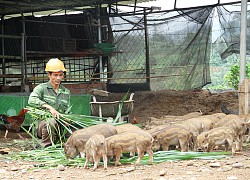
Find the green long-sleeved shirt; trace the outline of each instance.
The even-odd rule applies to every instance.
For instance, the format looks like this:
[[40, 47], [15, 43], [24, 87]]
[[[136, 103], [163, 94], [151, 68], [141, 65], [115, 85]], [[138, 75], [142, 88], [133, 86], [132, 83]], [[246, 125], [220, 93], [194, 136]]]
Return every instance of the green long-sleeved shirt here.
[[33, 91], [30, 95], [29, 97], [28, 104], [31, 106], [38, 107], [36, 108], [42, 107], [43, 104], [47, 104], [51, 106], [61, 113], [66, 113], [70, 112], [69, 107], [70, 109], [70, 92], [68, 89], [61, 85], [60, 86], [58, 90], [58, 93], [55, 92], [50, 82], [48, 81], [47, 83], [43, 83], [36, 86]]

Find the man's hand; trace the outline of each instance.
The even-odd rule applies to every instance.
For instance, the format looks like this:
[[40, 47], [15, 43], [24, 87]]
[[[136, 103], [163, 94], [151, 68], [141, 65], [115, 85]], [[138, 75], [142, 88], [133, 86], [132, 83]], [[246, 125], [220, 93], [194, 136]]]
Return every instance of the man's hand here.
[[60, 119], [61, 114], [53, 108], [52, 108], [50, 109], [49, 109], [53, 117], [57, 119]]
[[60, 113], [51, 106], [47, 104], [44, 104], [43, 107], [47, 108], [50, 112], [54, 118], [59, 119], [61, 115]]

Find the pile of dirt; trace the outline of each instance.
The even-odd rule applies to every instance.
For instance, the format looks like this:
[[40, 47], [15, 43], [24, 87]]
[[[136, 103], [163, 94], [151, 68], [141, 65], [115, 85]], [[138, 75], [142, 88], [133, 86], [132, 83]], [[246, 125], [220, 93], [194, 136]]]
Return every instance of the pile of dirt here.
[[[237, 91], [228, 91], [213, 93], [207, 90], [195, 90], [191, 91], [146, 91], [134, 92], [134, 106], [133, 111], [130, 115], [130, 120], [135, 116], [139, 123], [144, 124], [151, 117], [159, 118], [167, 115], [171, 115], [180, 116], [193, 112], [200, 112], [204, 115], [216, 113], [221, 112], [220, 106], [222, 102], [230, 109], [234, 110], [238, 110], [238, 95]], [[107, 97], [99, 97], [99, 101], [113, 101], [122, 100], [124, 93], [112, 93]]]

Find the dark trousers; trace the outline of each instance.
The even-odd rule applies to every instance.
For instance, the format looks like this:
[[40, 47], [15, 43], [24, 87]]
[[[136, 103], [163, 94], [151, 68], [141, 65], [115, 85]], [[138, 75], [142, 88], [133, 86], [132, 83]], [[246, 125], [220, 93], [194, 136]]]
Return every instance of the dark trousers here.
[[53, 118], [49, 119], [51, 120], [44, 120], [39, 122], [37, 131], [37, 135], [40, 139], [41, 137], [41, 144], [44, 148], [45, 147], [52, 145], [52, 141], [55, 144], [58, 137], [57, 133], [58, 135], [59, 126], [55, 119]]

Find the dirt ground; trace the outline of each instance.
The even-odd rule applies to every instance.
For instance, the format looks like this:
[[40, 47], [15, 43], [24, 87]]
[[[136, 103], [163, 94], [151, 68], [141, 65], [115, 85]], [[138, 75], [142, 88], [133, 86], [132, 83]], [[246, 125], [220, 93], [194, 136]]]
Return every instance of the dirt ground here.
[[[231, 179], [229, 180], [240, 179], [238, 180], [247, 179], [250, 177], [250, 148], [248, 143], [244, 143], [244, 150], [236, 155], [229, 155], [225, 158], [217, 160], [215, 159], [201, 160], [201, 159], [177, 161], [169, 161], [158, 164], [148, 165], [142, 165], [134, 167], [134, 165], [124, 165], [117, 167], [109, 165], [107, 170], [104, 170], [101, 165], [94, 173], [91, 169], [84, 169], [81, 167], [65, 167], [60, 170], [56, 167], [45, 170], [41, 168], [30, 170], [33, 166], [35, 162], [15, 161], [5, 160], [4, 155], [0, 155], [0, 179], [102, 179], [106, 180], [110, 179], [115, 180], [130, 179], [141, 180], [165, 180], [163, 179], [172, 180], [206, 180], [211, 179], [222, 180]], [[229, 109], [238, 110], [238, 99], [237, 92], [232, 91], [228, 92], [212, 93], [206, 90], [201, 91], [184, 91], [180, 92], [174, 91], [146, 92], [135, 92], [134, 98], [134, 109], [130, 116], [130, 118], [136, 117], [137, 121], [145, 126], [151, 117], [159, 118], [168, 115], [181, 116], [193, 112], [201, 112], [205, 115], [220, 112], [220, 104], [223, 102]], [[13, 146], [13, 142], [19, 137], [16, 134], [10, 133], [8, 140], [3, 139], [4, 130], [0, 130], [0, 149], [8, 147], [11, 150], [15, 151], [28, 149], [27, 144], [22, 146]], [[112, 92], [108, 98], [109, 101], [117, 100], [121, 100], [124, 94], [112, 94]], [[23, 136], [27, 137], [24, 132], [21, 132]]]

